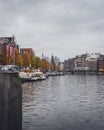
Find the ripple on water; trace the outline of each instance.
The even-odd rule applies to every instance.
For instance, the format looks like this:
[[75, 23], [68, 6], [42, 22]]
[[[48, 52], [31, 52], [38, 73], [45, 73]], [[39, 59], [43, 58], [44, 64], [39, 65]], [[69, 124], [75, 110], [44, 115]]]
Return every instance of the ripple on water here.
[[23, 130], [104, 130], [104, 82], [104, 78], [103, 76], [89, 75], [66, 75], [68, 76], [50, 77], [46, 81], [31, 83], [27, 83], [23, 84]]

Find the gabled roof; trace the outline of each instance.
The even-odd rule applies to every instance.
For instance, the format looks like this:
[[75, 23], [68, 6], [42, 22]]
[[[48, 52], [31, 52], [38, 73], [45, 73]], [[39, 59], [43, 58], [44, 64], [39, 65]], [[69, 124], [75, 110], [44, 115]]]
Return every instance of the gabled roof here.
[[21, 48], [20, 50], [23, 52], [27, 52], [29, 54], [35, 54], [32, 48]]
[[21, 48], [21, 50], [28, 51], [32, 51], [32, 48]]

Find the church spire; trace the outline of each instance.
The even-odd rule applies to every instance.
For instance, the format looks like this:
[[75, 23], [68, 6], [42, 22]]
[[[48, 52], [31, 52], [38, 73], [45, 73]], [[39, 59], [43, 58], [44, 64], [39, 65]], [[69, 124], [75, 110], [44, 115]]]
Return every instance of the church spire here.
[[44, 55], [42, 50], [42, 59], [44, 59]]
[[51, 64], [54, 65], [55, 65], [53, 53], [52, 52], [51, 60]]

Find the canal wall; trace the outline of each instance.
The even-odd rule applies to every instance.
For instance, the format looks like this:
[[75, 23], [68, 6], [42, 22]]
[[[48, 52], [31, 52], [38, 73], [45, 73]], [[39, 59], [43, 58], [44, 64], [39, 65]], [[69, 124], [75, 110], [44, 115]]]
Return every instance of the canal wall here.
[[19, 79], [18, 73], [0, 73], [0, 130], [22, 130], [22, 91], [20, 77]]

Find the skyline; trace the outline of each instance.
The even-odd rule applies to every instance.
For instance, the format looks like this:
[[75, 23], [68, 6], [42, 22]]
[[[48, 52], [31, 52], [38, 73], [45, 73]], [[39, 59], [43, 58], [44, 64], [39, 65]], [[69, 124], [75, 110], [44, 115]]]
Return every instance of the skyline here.
[[102, 0], [91, 0], [93, 1], [87, 0], [53, 0], [52, 1], [46, 0], [29, 0], [31, 1], [25, 0], [11, 0], [9, 1], [4, 0], [0, 1], [0, 7], [1, 11], [0, 12], [1, 18], [0, 23], [1, 37], [14, 35], [16, 38], [17, 42], [22, 48], [29, 47], [33, 48], [36, 54], [37, 55], [41, 57], [43, 52], [45, 57], [53, 55], [58, 56], [62, 61], [72, 57], [74, 57], [83, 53], [100, 53], [104, 54], [104, 22], [104, 18], [103, 14], [104, 10], [103, 5], [104, 7], [104, 1]]

